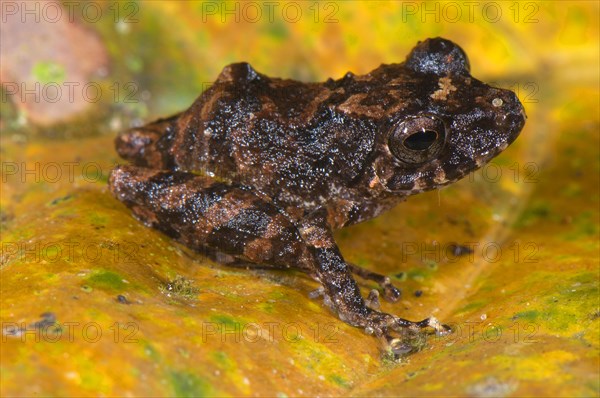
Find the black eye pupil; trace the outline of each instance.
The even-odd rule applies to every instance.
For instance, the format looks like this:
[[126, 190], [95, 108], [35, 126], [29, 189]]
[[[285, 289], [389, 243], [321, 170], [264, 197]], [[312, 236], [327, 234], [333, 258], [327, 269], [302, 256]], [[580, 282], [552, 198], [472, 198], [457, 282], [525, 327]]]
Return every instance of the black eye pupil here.
[[439, 156], [445, 146], [446, 138], [446, 126], [443, 120], [437, 116], [429, 115], [420, 115], [416, 116], [409, 116], [392, 126], [392, 130], [388, 138], [388, 148], [392, 155], [398, 160], [408, 164], [421, 164], [431, 160]]
[[403, 142], [404, 146], [412, 150], [426, 150], [437, 140], [438, 136], [437, 132], [429, 130], [420, 131], [413, 134], [406, 138]]

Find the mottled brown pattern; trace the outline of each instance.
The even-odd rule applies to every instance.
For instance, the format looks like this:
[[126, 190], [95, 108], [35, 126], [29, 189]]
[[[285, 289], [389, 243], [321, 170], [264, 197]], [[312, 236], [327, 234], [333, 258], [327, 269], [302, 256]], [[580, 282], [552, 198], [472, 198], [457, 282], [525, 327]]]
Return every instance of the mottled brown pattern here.
[[415, 329], [431, 327], [441, 334], [447, 330], [433, 318], [414, 323], [367, 307], [352, 274], [377, 282], [388, 300], [396, 302], [401, 294], [386, 277], [345, 262], [333, 238], [333, 230], [375, 217], [410, 196], [454, 182], [492, 159], [517, 137], [526, 119], [523, 109], [513, 92], [491, 87], [471, 77], [467, 57], [455, 43], [438, 38], [419, 43], [403, 63], [384, 65], [360, 77], [349, 72], [341, 78], [314, 84], [263, 76], [245, 62], [226, 66], [214, 84], [183, 113], [123, 133], [116, 139], [117, 152], [135, 165], [117, 167], [110, 176], [109, 186], [113, 194], [130, 208], [138, 218], [198, 251], [207, 252], [212, 258], [226, 263], [299, 269], [322, 283], [325, 302], [345, 321], [381, 338], [396, 355], [407, 351], [407, 346], [396, 334], [405, 328]]
[[251, 198], [244, 195], [239, 195], [238, 190], [225, 195], [222, 199], [210, 207], [206, 209], [202, 216], [208, 220], [214, 226], [220, 225], [224, 224], [238, 215], [241, 210], [252, 206]]
[[264, 238], [256, 238], [255, 240], [248, 242], [245, 248], [244, 252], [244, 256], [249, 260], [256, 263], [263, 263], [266, 261], [271, 259], [273, 254], [273, 249], [272, 244], [270, 239]]

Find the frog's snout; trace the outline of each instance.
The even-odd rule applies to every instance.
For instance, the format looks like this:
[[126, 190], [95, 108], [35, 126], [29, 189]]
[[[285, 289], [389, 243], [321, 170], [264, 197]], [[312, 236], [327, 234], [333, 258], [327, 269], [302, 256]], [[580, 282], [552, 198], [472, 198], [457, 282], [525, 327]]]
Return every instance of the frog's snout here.
[[501, 120], [502, 128], [507, 134], [507, 145], [511, 144], [518, 136], [524, 126], [527, 116], [524, 107], [515, 93], [509, 90], [505, 90], [502, 95], [492, 99], [492, 106], [502, 109], [503, 116]]

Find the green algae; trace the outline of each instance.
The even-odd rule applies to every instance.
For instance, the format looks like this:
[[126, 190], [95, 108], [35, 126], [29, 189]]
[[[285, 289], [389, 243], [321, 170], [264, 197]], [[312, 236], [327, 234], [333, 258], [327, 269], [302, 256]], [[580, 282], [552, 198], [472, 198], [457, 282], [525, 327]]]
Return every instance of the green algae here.
[[159, 286], [159, 291], [168, 297], [173, 298], [187, 300], [197, 300], [200, 289], [195, 285], [195, 281], [187, 278], [181, 275], [177, 275], [174, 279], [163, 284]]
[[116, 292], [124, 290], [128, 285], [124, 280], [124, 277], [112, 271], [104, 270], [98, 270], [87, 279], [86, 278], [87, 285], [93, 288], [97, 288], [103, 290], [112, 291]]
[[210, 383], [206, 380], [193, 373], [185, 371], [179, 371], [173, 370], [167, 373], [173, 389], [173, 394], [178, 397], [201, 397], [212, 396], [215, 391]]

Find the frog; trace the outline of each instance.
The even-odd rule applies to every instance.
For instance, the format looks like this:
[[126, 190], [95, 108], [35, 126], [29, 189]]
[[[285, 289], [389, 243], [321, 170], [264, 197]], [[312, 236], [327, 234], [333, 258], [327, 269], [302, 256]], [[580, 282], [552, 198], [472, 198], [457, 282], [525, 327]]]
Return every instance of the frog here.
[[[306, 274], [320, 285], [310, 297], [323, 297], [323, 303], [341, 320], [376, 337], [386, 351], [401, 356], [413, 350], [406, 333], [422, 333], [424, 328], [443, 336], [452, 330], [432, 316], [416, 322], [380, 310], [379, 294], [392, 303], [398, 301], [402, 294], [389, 277], [345, 261], [333, 235], [336, 230], [377, 217], [411, 196], [452, 184], [478, 169], [505, 150], [519, 135], [526, 121], [525, 110], [514, 92], [488, 85], [471, 76], [469, 60], [464, 50], [452, 41], [438, 37], [419, 41], [402, 63], [383, 64], [365, 75], [346, 73], [343, 77], [319, 82], [306, 82], [266, 76], [244, 61], [225, 66], [214, 83], [199, 96], [186, 111], [120, 132], [115, 140], [116, 152], [131, 163], [114, 167], [108, 179], [109, 191], [130, 209], [134, 217], [180, 243], [223, 264], [248, 269], [296, 270]], [[364, 298], [355, 276], [378, 285]]]

